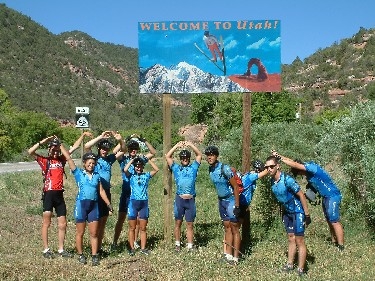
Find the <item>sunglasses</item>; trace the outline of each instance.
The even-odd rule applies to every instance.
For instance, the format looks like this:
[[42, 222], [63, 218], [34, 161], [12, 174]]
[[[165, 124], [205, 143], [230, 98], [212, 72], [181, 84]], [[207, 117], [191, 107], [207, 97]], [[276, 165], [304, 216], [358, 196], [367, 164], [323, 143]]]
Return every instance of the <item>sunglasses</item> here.
[[266, 166], [268, 165], [264, 166], [265, 169], [271, 168], [269, 169], [273, 169], [277, 166], [275, 163], [274, 165], [270, 165]]

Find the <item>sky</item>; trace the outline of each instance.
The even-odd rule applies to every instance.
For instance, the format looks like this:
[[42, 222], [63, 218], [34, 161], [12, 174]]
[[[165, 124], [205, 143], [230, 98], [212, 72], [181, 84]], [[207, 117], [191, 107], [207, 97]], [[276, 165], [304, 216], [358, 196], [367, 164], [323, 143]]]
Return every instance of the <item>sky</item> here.
[[344, 38], [349, 38], [359, 31], [360, 27], [368, 29], [375, 28], [375, 1], [371, 0], [344, 1], [340, 0], [316, 0], [312, 1], [290, 0], [270, 0], [264, 1], [232, 0], [228, 1], [196, 0], [183, 1], [169, 0], [158, 1], [154, 0], [143, 0], [139, 1], [129, 0], [112, 0], [108, 1], [90, 0], [66, 0], [62, 1], [42, 0], [0, 0], [1, 3], [29, 17], [46, 28], [54, 34], [77, 30], [86, 33], [97, 40], [139, 49], [138, 36], [138, 22], [185, 21], [226, 21], [249, 20], [281, 20], [281, 63], [290, 65], [297, 56], [302, 60], [319, 50], [328, 47]]

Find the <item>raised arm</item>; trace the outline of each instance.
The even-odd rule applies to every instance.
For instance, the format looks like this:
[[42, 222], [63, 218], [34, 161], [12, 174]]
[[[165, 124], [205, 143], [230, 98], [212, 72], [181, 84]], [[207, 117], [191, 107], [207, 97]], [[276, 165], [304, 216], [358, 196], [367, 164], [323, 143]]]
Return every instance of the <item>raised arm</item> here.
[[306, 169], [304, 165], [300, 163], [296, 162], [293, 160], [285, 156], [280, 155], [277, 151], [273, 150], [271, 151], [272, 155], [273, 155], [279, 158], [282, 162], [291, 167], [296, 169], [306, 171]]
[[118, 142], [118, 143], [114, 149], [113, 148], [113, 152], [116, 156], [116, 159], [119, 159], [125, 153], [126, 149], [126, 144], [122, 137], [120, 133], [116, 132], [112, 132], [113, 136]]
[[35, 153], [38, 148], [40, 148], [40, 146], [45, 144], [50, 141], [56, 138], [58, 138], [54, 135], [48, 137], [43, 139], [34, 145], [30, 148], [29, 149], [28, 151], [29, 155], [34, 156], [32, 157], [36, 158], [36, 153]]
[[85, 136], [90, 137], [92, 140], [93, 136], [92, 133], [88, 131], [86, 131], [81, 134], [81, 135], [76, 141], [73, 145], [69, 150], [70, 155], [71, 154], [76, 150], [78, 149], [84, 139]]
[[154, 176], [159, 170], [158, 166], [153, 162], [155, 161], [150, 160], [149, 162], [153, 169], [150, 173], [151, 176]]
[[192, 147], [191, 148], [194, 152], [196, 156], [195, 160], [199, 163], [201, 163], [202, 155], [201, 151], [191, 142], [186, 140], [185, 145]]
[[89, 151], [90, 149], [91, 151], [92, 146], [93, 146], [99, 141], [104, 138], [109, 138], [111, 135], [111, 131], [104, 131], [104, 132], [95, 138], [94, 138], [88, 142], [84, 145], [85, 150]]
[[165, 155], [168, 166], [171, 166], [172, 165], [174, 161], [173, 160], [173, 154], [176, 150], [176, 149], [181, 147], [183, 146], [183, 142], [181, 141], [177, 143], [167, 152], [167, 154]]
[[69, 151], [67, 151], [63, 145], [60, 145], [60, 149], [62, 154], [65, 158], [68, 164], [71, 171], [74, 171], [76, 168], [76, 166], [70, 155]]
[[149, 160], [152, 158], [156, 155], [156, 149], [143, 137], [141, 136], [143, 135], [138, 135], [135, 134], [131, 136], [133, 137], [137, 137], [139, 140], [140, 141], [144, 143], [147, 147], [149, 151], [150, 152], [145, 155]]
[[130, 172], [128, 171], [134, 160], [134, 158], [133, 158], [125, 165], [124, 170], [124, 174], [125, 172], [126, 176], [129, 176], [130, 174]]

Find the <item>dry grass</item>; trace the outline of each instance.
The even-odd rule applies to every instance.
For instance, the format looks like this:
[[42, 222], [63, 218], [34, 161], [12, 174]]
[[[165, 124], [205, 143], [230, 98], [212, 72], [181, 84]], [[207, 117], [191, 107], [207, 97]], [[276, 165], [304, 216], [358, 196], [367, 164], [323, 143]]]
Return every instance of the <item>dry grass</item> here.
[[[103, 259], [99, 267], [93, 267], [89, 264], [84, 266], [78, 263], [77, 258], [69, 259], [57, 258], [48, 261], [41, 255], [42, 247], [40, 234], [41, 222], [41, 203], [40, 199], [41, 179], [40, 171], [0, 175], [0, 280], [183, 280], [299, 280], [295, 274], [278, 273], [278, 269], [286, 262], [286, 237], [280, 221], [273, 228], [263, 235], [259, 235], [258, 231], [266, 232], [257, 226], [256, 213], [252, 213], [253, 237], [266, 237], [256, 241], [247, 257], [236, 267], [223, 264], [218, 261], [222, 250], [222, 229], [218, 215], [215, 191], [208, 183], [207, 166], [202, 165], [199, 176], [197, 202], [198, 211], [196, 223], [196, 241], [199, 248], [195, 253], [182, 252], [178, 255], [173, 252], [173, 237], [166, 243], [163, 238], [163, 201], [162, 172], [153, 179], [150, 189], [150, 216], [148, 232], [148, 243], [152, 253], [149, 257], [138, 253], [133, 257], [129, 256], [124, 248], [127, 230], [126, 225], [120, 239], [122, 251]], [[313, 221], [306, 234], [306, 239], [309, 252], [308, 259], [308, 273], [305, 280], [375, 280], [374, 261], [374, 244], [368, 232], [362, 224], [343, 217], [346, 235], [346, 249], [342, 254], [326, 241], [328, 230], [319, 207], [312, 207]], [[65, 195], [68, 209], [68, 231], [66, 239], [66, 249], [75, 253], [75, 227], [72, 213], [74, 205], [76, 190], [73, 177], [68, 173]], [[114, 163], [113, 188], [112, 193], [113, 205], [117, 207], [121, 181], [118, 171], [118, 166]], [[104, 245], [108, 249], [112, 239], [116, 216], [109, 218]], [[55, 217], [50, 230], [50, 246], [55, 252], [57, 249], [57, 227]], [[86, 254], [90, 252], [87, 232], [85, 238]]]

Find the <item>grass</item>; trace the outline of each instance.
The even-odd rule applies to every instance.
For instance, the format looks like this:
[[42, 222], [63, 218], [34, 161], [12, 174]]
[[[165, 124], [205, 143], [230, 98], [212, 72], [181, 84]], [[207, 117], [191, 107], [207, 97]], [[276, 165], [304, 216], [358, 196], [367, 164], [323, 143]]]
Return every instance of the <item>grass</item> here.
[[[127, 238], [127, 224], [120, 238], [121, 253], [112, 254], [101, 261], [100, 266], [80, 265], [76, 256], [72, 259], [56, 258], [50, 261], [42, 257], [41, 224], [41, 195], [42, 177], [40, 171], [4, 174], [0, 174], [0, 280], [7, 280], [149, 280], [298, 280], [296, 273], [286, 274], [277, 271], [286, 261], [287, 239], [279, 216], [271, 228], [265, 229], [260, 218], [261, 209], [257, 207], [258, 189], [252, 203], [253, 205], [251, 216], [253, 246], [246, 253], [246, 258], [235, 267], [220, 263], [218, 260], [222, 252], [223, 229], [218, 215], [216, 193], [208, 178], [206, 163], [203, 163], [198, 176], [197, 193], [196, 243], [199, 247], [195, 253], [188, 253], [185, 249], [179, 254], [174, 253], [173, 237], [164, 241], [164, 220], [163, 179], [161, 170], [151, 181], [150, 192], [150, 217], [148, 227], [148, 245], [152, 252], [151, 256], [143, 256], [138, 252], [133, 258], [128, 255], [125, 249], [125, 242]], [[313, 222], [306, 231], [306, 242], [308, 249], [308, 273], [304, 280], [375, 280], [374, 262], [375, 258], [374, 243], [363, 222], [343, 216], [343, 224], [345, 229], [346, 249], [341, 253], [326, 241], [329, 236], [328, 228], [323, 218], [320, 206], [314, 207], [310, 205]], [[67, 172], [69, 178], [65, 180], [65, 195], [68, 211], [68, 225], [66, 241], [66, 249], [75, 253], [75, 226], [72, 214], [77, 190], [73, 176]], [[117, 163], [114, 163], [112, 190], [113, 206], [117, 209], [120, 191], [121, 179]], [[108, 249], [112, 239], [116, 218], [116, 214], [108, 219], [104, 247]], [[51, 248], [57, 252], [57, 220], [53, 218], [49, 236]], [[90, 252], [89, 240], [86, 230], [84, 246], [87, 256]], [[164, 163], [158, 162], [160, 169]]]

